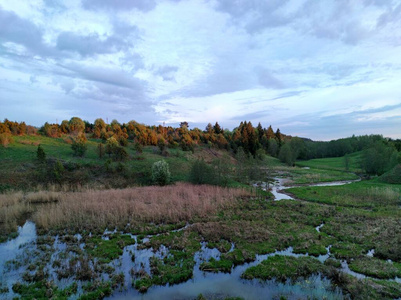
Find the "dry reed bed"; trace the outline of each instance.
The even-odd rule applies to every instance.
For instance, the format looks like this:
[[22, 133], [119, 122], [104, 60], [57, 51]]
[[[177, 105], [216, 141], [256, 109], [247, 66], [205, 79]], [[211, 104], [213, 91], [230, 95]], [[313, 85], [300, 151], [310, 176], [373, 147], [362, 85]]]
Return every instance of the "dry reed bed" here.
[[6, 235], [12, 232], [17, 230], [17, 224], [21, 217], [27, 214], [31, 211], [29, 204], [22, 201], [23, 197], [23, 192], [17, 192], [10, 194], [0, 194], [0, 239], [2, 235]]
[[243, 189], [233, 189], [202, 185], [193, 185], [185, 183], [179, 183], [173, 186], [159, 187], [152, 186], [123, 189], [119, 190], [115, 189], [99, 191], [91, 190], [80, 192], [59, 194], [57, 203], [41, 206], [32, 217], [39, 228], [46, 229], [101, 230], [105, 228], [124, 228], [128, 223], [132, 226], [145, 223], [173, 223], [183, 221], [189, 221], [196, 217], [203, 217], [214, 214], [220, 209], [228, 207], [233, 204], [235, 199], [239, 197], [248, 196], [249, 192]]

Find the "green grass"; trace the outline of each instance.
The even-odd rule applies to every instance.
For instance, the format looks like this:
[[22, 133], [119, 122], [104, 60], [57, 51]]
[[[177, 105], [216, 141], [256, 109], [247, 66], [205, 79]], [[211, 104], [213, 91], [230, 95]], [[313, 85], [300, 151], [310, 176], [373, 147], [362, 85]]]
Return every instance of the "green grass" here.
[[323, 182], [341, 181], [350, 180], [355, 180], [359, 178], [358, 176], [352, 173], [342, 171], [330, 170], [326, 170], [315, 168], [306, 169], [296, 168], [292, 168], [291, 173], [292, 179], [295, 184], [303, 184]]
[[352, 261], [349, 265], [350, 269], [356, 272], [381, 279], [389, 279], [397, 277], [401, 277], [401, 263], [392, 263], [375, 258], [371, 257], [358, 257]]
[[291, 279], [295, 280], [300, 277], [307, 277], [313, 274], [316, 274], [324, 270], [325, 266], [317, 260], [309, 257], [299, 257], [285, 256], [276, 255], [270, 257], [266, 260], [262, 261], [259, 265], [252, 267], [248, 268], [241, 276], [242, 278], [247, 279], [251, 279], [258, 278], [264, 280], [269, 280], [274, 279], [285, 282], [287, 279]]
[[401, 184], [401, 164], [397, 165], [392, 169], [384, 174], [380, 176], [378, 180], [381, 182], [393, 184]]
[[216, 248], [222, 253], [227, 253], [231, 248], [231, 243], [225, 240], [221, 240], [217, 242], [213, 242], [211, 240], [206, 246], [210, 249]]
[[172, 285], [187, 281], [193, 276], [193, 269], [195, 264], [194, 257], [195, 252], [200, 250], [200, 236], [194, 232], [183, 230], [178, 232], [172, 232], [152, 237], [148, 243], [143, 246], [145, 247], [159, 249], [162, 244], [170, 249], [169, 255], [162, 259], [154, 257], [152, 257], [150, 261], [151, 267], [151, 276], [147, 276], [136, 280], [133, 282], [133, 286], [142, 293], [146, 292], [151, 285], [164, 285], [168, 284]]
[[333, 205], [371, 209], [380, 209], [384, 207], [391, 207], [393, 208], [401, 204], [401, 201], [399, 195], [401, 191], [401, 185], [390, 185], [371, 180], [372, 181], [363, 181], [341, 186], [313, 187], [303, 187], [293, 188], [286, 190], [296, 197], [300, 199], [312, 202]]
[[99, 261], [103, 263], [107, 263], [117, 258], [122, 255], [124, 247], [133, 244], [135, 244], [135, 240], [128, 235], [120, 235], [117, 234], [109, 236], [109, 240], [105, 240], [100, 237], [92, 237], [88, 239], [85, 248], [88, 254], [99, 259]]
[[[0, 191], [8, 189], [24, 189], [31, 188], [40, 183], [46, 183], [46, 181], [37, 174], [41, 167], [37, 159], [37, 148], [40, 143], [45, 152], [47, 160], [58, 160], [62, 161], [64, 165], [72, 166], [73, 170], [65, 172], [63, 180], [67, 183], [74, 177], [83, 177], [84, 183], [101, 183], [115, 187], [126, 186], [130, 184], [150, 184], [151, 168], [153, 163], [159, 160], [163, 159], [168, 162], [170, 169], [172, 181], [186, 181], [191, 166], [190, 162], [193, 158], [192, 152], [185, 152], [179, 149], [167, 149], [169, 156], [165, 157], [160, 154], [156, 147], [148, 146], [143, 148], [143, 154], [137, 154], [131, 142], [125, 148], [131, 158], [121, 164], [117, 162], [112, 162], [107, 172], [105, 166], [109, 158], [106, 154], [103, 158], [99, 158], [96, 151], [97, 145], [102, 141], [98, 139], [88, 139], [87, 146], [87, 150], [84, 157], [74, 157], [71, 145], [66, 142], [70, 137], [54, 138], [39, 136], [18, 136], [14, 137], [14, 142], [6, 148], [0, 146], [0, 163], [2, 167], [0, 171], [0, 177], [4, 178], [0, 184]], [[119, 171], [119, 166], [123, 166], [123, 171]], [[48, 173], [47, 169], [44, 173]]]
[[39, 281], [41, 282], [37, 282], [29, 284], [24, 284], [18, 283], [14, 284], [12, 288], [14, 292], [20, 295], [21, 299], [47, 299], [51, 298], [56, 299], [68, 299], [72, 295], [77, 294], [77, 283], [74, 283], [64, 289], [60, 289], [53, 284], [48, 285], [43, 281]]
[[217, 260], [213, 258], [212, 258], [207, 262], [203, 262], [200, 266], [200, 270], [212, 272], [222, 272], [227, 273], [231, 272], [231, 270], [234, 264], [231, 260], [223, 259]]
[[346, 171], [358, 173], [362, 172], [360, 165], [361, 158], [362, 152], [356, 152], [349, 155], [350, 162], [348, 171], [345, 168], [345, 161], [344, 157], [323, 158], [319, 159], [313, 159], [305, 161], [297, 161], [295, 165], [302, 167], [308, 167], [317, 169], [328, 170]]

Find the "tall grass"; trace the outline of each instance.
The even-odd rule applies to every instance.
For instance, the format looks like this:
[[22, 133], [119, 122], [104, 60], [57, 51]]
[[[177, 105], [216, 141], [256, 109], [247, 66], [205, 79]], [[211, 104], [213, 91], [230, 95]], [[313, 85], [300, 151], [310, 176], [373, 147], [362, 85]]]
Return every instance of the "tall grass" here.
[[218, 209], [229, 207], [237, 197], [248, 195], [247, 191], [240, 189], [230, 189], [212, 186], [200, 186], [183, 183], [179, 183], [173, 186], [159, 187], [152, 186], [123, 189], [119, 190], [115, 189], [100, 191], [90, 190], [73, 193], [72, 192], [52, 194], [59, 202], [39, 207], [33, 218], [39, 228], [46, 229], [101, 230], [105, 228], [123, 228], [128, 224], [133, 227], [139, 224], [148, 223], [170, 223], [190, 220], [196, 217], [203, 217], [216, 213]]
[[0, 240], [12, 232], [16, 232], [18, 222], [24, 215], [28, 214], [31, 210], [29, 204], [23, 201], [23, 192], [15, 192], [17, 193], [4, 194], [0, 194]]

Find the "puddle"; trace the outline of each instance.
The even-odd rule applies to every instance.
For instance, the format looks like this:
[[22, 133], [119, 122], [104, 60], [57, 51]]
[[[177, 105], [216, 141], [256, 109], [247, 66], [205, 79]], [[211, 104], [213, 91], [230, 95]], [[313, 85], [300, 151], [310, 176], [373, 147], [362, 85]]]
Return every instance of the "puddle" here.
[[324, 225], [324, 223], [323, 223], [319, 225], [315, 228], [317, 232], [322, 232], [320, 230]]

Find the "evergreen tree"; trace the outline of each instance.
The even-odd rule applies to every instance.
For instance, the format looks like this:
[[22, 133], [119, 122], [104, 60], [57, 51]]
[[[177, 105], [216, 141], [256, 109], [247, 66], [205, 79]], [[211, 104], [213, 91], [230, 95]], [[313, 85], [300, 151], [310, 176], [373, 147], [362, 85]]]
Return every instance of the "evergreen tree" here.
[[259, 121], [257, 128], [256, 128], [258, 136], [258, 140], [260, 144], [262, 141], [262, 137], [263, 139], [264, 133], [265, 133], [263, 128], [260, 122]]
[[274, 139], [276, 136], [271, 126], [272, 125], [270, 125], [267, 130], [266, 133], [267, 139]]
[[278, 128], [275, 134], [275, 138], [277, 142], [279, 147], [281, 148], [282, 144], [283, 140], [282, 142], [282, 138], [281, 133], [279, 128]]
[[46, 155], [41, 145], [39, 143], [37, 150], [37, 158], [40, 162], [44, 162], [46, 158]]
[[213, 128], [215, 134], [217, 135], [223, 132], [223, 131], [218, 123], [219, 122], [216, 122]]

